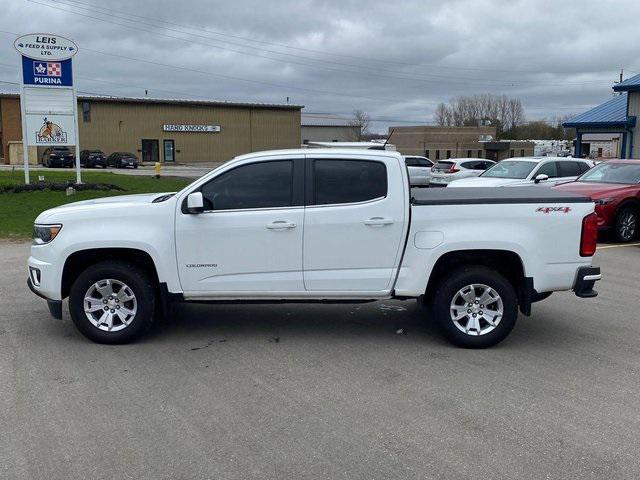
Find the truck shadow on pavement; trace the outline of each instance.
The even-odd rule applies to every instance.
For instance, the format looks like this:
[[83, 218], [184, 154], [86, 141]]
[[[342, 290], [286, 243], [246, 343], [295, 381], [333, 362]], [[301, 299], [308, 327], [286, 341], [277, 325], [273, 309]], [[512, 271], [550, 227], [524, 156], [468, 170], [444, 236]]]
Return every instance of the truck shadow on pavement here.
[[[200, 342], [193, 349], [198, 350], [201, 345], [209, 346], [217, 342], [248, 341], [262, 341], [276, 343], [291, 341], [327, 341], [380, 343], [402, 339], [426, 345], [453, 347], [441, 336], [432, 320], [427, 317], [426, 312], [413, 301], [382, 301], [368, 304], [344, 305], [323, 305], [281, 304], [259, 305], [208, 305], [182, 304], [174, 306], [168, 318], [160, 320], [140, 342], [162, 342], [169, 339]], [[542, 314], [528, 318], [521, 315], [514, 330], [507, 340], [497, 347], [517, 347], [524, 343], [548, 344], [556, 342], [570, 333], [570, 325], [566, 325], [559, 317]]]

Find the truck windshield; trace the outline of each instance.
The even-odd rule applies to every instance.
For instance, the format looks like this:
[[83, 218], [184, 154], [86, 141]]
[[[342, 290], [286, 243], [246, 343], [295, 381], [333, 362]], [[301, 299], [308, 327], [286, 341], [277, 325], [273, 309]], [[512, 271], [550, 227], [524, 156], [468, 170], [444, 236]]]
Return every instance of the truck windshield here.
[[526, 179], [537, 164], [536, 162], [522, 161], [511, 161], [505, 160], [496, 164], [481, 174], [481, 177], [499, 178], [518, 179]]
[[622, 163], [601, 163], [578, 178], [578, 181], [585, 182], [623, 184], [636, 184], [640, 183], [640, 164]]

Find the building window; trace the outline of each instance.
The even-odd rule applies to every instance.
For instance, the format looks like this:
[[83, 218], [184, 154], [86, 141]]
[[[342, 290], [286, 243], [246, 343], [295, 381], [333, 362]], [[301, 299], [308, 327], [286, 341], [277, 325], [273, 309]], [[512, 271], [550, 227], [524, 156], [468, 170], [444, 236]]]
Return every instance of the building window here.
[[525, 150], [523, 149], [521, 149], [520, 154], [521, 157], [524, 157], [525, 155]]
[[427, 149], [426, 151], [425, 149], [425, 157], [429, 158], [430, 152], [431, 151]]
[[477, 158], [483, 158], [482, 150], [478, 150], [477, 154]]
[[515, 157], [515, 151], [516, 150], [512, 149], [510, 151], [510, 156], [511, 158]]
[[308, 145], [309, 141], [309, 139], [304, 139], [303, 142], [304, 145]]
[[440, 151], [438, 150], [434, 151], [436, 152], [436, 160], [439, 160], [440, 158]]
[[467, 158], [471, 158], [472, 156], [472, 150], [467, 150]]
[[338, 142], [338, 139], [333, 139], [332, 142]]
[[86, 123], [91, 121], [91, 113], [90, 102], [86, 101], [82, 101], [82, 111], [83, 121]]
[[451, 158], [451, 150], [447, 150], [446, 153], [446, 157], [447, 159]]

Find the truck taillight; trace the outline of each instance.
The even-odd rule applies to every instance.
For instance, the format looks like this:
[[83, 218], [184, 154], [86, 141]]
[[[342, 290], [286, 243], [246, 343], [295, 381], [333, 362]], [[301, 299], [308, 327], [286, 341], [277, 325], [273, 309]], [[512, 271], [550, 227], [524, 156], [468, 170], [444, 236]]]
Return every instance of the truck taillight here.
[[598, 234], [597, 216], [594, 212], [584, 217], [582, 224], [582, 228], [580, 246], [580, 255], [584, 257], [589, 257], [594, 255], [596, 251]]
[[460, 171], [456, 164], [454, 164], [450, 167], [449, 172], [450, 173], [455, 173]]

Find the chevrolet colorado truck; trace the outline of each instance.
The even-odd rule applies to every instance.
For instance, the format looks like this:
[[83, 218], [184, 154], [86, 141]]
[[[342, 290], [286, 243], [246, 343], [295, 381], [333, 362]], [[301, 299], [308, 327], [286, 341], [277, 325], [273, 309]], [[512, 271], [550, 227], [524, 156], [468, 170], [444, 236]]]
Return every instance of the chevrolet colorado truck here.
[[544, 299], [554, 291], [573, 291], [579, 297], [595, 297], [594, 283], [601, 278], [599, 268], [591, 265], [598, 233], [593, 201], [581, 195], [532, 187], [411, 190], [406, 165], [399, 153], [381, 150], [306, 149], [261, 152], [240, 156], [217, 168], [177, 193], [132, 195], [82, 201], [47, 210], [36, 218], [28, 267], [28, 285], [33, 292], [46, 300], [53, 317], [62, 318], [62, 301], [68, 297], [70, 316], [80, 332], [96, 343], [124, 343], [143, 335], [158, 315], [170, 315], [172, 302], [362, 302], [386, 299], [417, 299], [451, 342], [462, 347], [487, 347], [502, 341], [514, 327], [519, 311], [530, 316], [532, 303]]

